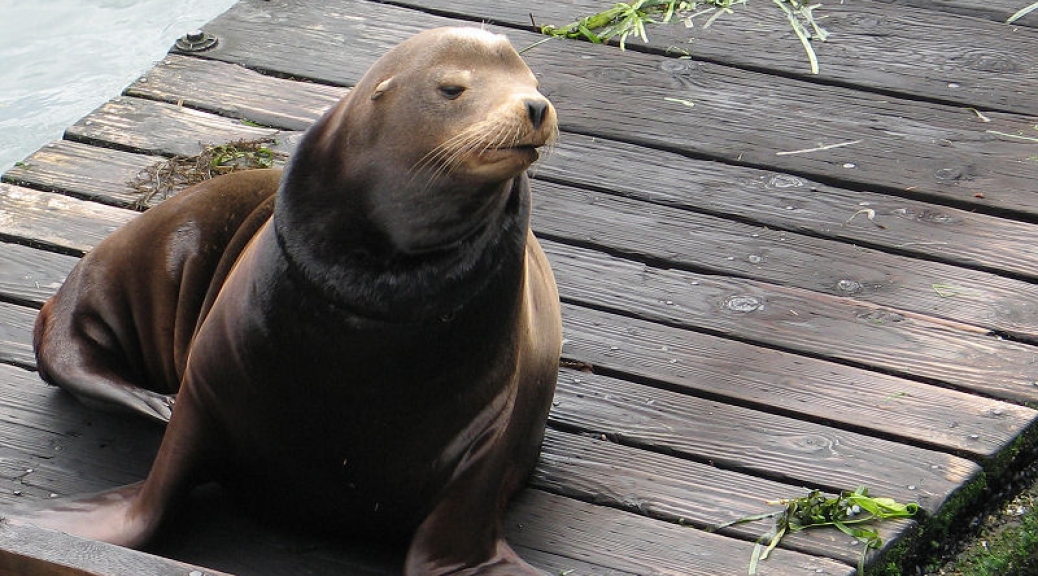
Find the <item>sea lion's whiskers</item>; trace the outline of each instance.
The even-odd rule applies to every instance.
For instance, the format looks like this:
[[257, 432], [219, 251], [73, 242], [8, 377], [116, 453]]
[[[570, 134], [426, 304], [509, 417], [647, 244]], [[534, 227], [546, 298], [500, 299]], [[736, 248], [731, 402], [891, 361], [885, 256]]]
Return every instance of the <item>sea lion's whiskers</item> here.
[[452, 173], [461, 163], [462, 159], [470, 155], [483, 138], [484, 124], [480, 123], [468, 128], [439, 145], [412, 166], [411, 171], [411, 179], [412, 183], [421, 173], [425, 178], [425, 182], [422, 188], [426, 190], [441, 178]]
[[451, 151], [456, 145], [468, 137], [466, 131], [462, 131], [434, 148], [413, 165], [411, 171], [419, 171], [429, 165], [434, 163], [439, 163], [440, 159], [452, 153]]

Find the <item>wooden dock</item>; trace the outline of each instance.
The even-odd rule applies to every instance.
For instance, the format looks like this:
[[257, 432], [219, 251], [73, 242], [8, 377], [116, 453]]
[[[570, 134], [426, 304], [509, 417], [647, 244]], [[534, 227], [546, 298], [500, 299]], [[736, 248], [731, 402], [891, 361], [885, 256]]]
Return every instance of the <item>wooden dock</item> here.
[[[1035, 460], [1038, 375], [1038, 11], [1012, 26], [1003, 23], [1025, 0], [859, 0], [818, 9], [832, 38], [816, 46], [822, 72], [811, 76], [802, 50], [780, 13], [769, 5], [737, 9], [708, 28], [652, 27], [648, 47], [632, 40], [627, 49], [556, 39], [523, 54], [560, 112], [562, 140], [534, 170], [534, 226], [555, 269], [563, 302], [565, 357], [540, 466], [508, 513], [510, 538], [525, 559], [555, 575], [745, 575], [755, 541], [770, 525], [756, 522], [709, 533], [713, 525], [773, 509], [764, 501], [867, 486], [872, 494], [920, 504], [919, 518], [881, 524], [884, 549], [870, 558], [871, 572], [897, 574], [933, 553], [931, 546], [1019, 469]], [[529, 31], [532, 22], [562, 24], [605, 7], [603, 0], [500, 2], [496, 0], [274, 0], [243, 0], [204, 28], [220, 42], [203, 54], [172, 54], [129, 88], [3, 176], [0, 198], [0, 507], [127, 484], [145, 476], [162, 431], [150, 424], [91, 412], [35, 375], [30, 334], [34, 315], [83, 253], [134, 215], [140, 196], [129, 184], [140, 171], [175, 155], [196, 155], [203, 145], [271, 137], [283, 151], [387, 49], [423, 28], [486, 22], [523, 49], [544, 38]], [[150, 555], [0, 525], [0, 573], [50, 574], [42, 566], [62, 564], [82, 569], [53, 574], [187, 574], [184, 561], [209, 574], [398, 575], [401, 551], [301, 535], [257, 523], [213, 489], [206, 489]], [[759, 569], [761, 575], [853, 574], [862, 546], [834, 528], [793, 534]]]

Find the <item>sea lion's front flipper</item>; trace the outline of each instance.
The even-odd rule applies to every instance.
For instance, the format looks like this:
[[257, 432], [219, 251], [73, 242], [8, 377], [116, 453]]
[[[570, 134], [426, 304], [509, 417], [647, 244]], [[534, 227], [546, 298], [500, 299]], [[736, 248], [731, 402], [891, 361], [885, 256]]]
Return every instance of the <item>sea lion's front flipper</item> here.
[[[155, 534], [166, 517], [199, 481], [204, 479], [206, 457], [210, 448], [216, 440], [205, 420], [205, 411], [192, 406], [191, 409], [179, 410], [171, 420], [150, 473], [145, 481], [113, 489], [93, 495], [48, 503], [48, 508], [15, 512], [4, 516], [4, 520], [16, 524], [28, 524], [63, 532], [76, 536], [134, 548], [142, 547]], [[181, 394], [181, 403], [197, 403], [188, 391]]]
[[499, 423], [488, 426], [473, 443], [473, 450], [467, 454], [469, 460], [461, 464], [457, 476], [451, 480], [435, 506], [418, 528], [412, 539], [405, 563], [404, 576], [546, 576], [543, 572], [529, 565], [519, 557], [505, 540], [500, 517], [508, 499], [518, 486], [512, 474], [513, 462], [502, 444], [508, 440], [507, 435], [499, 434]]

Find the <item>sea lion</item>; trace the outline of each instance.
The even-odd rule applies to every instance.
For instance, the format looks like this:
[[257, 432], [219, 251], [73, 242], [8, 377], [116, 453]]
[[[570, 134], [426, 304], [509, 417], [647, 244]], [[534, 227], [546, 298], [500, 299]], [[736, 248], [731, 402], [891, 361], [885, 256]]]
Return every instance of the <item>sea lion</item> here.
[[557, 133], [556, 111], [537, 88], [537, 80], [505, 37], [473, 27], [423, 31], [382, 56], [349, 94], [308, 130], [281, 177], [275, 170], [231, 174], [200, 185], [146, 212], [91, 251], [40, 314], [34, 337], [42, 375], [88, 401], [164, 419], [175, 393], [175, 405], [152, 470], [144, 482], [19, 516], [14, 519], [131, 547], [144, 545], [194, 485], [213, 478], [275, 517], [410, 538], [404, 571], [407, 576], [457, 574], [491, 576], [539, 574], [503, 541], [501, 519], [504, 506], [535, 465], [554, 389], [561, 346], [559, 303], [552, 271], [529, 227], [531, 197], [526, 170]]

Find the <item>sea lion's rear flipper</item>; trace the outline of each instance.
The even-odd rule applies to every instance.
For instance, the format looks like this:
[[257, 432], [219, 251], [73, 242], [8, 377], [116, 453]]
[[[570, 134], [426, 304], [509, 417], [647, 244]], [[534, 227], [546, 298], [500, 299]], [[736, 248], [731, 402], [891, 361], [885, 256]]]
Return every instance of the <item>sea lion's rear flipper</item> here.
[[204, 319], [240, 253], [273, 212], [280, 170], [255, 170], [218, 177], [184, 191], [134, 219], [105, 239], [80, 261], [54, 296], [43, 306], [36, 320], [33, 338], [39, 372], [45, 381], [62, 387], [93, 408], [139, 414], [164, 424], [169, 421], [172, 404], [181, 381], [195, 330]]
[[[134, 373], [115, 333], [119, 328], [111, 325], [103, 311], [76, 309], [74, 298], [67, 297], [63, 299], [55, 298], [47, 302], [37, 317], [34, 332], [34, 345], [39, 373], [43, 379], [64, 389], [92, 408], [106, 411], [135, 413], [163, 424], [169, 421], [175, 398], [174, 390], [155, 390], [144, 387], [133, 377]], [[85, 274], [81, 270], [70, 277], [70, 284], [78, 283]]]

